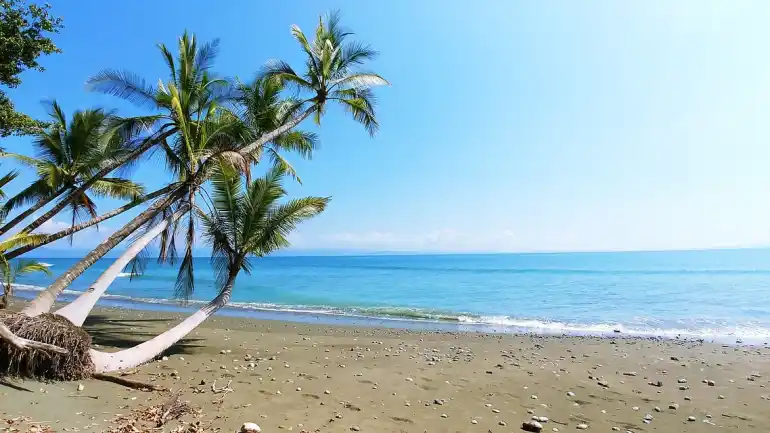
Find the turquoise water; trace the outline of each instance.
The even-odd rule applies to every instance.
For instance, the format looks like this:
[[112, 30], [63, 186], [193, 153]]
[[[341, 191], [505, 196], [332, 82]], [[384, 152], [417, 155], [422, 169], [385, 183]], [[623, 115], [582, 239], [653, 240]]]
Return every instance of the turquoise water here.
[[[498, 331], [600, 334], [621, 331], [625, 334], [729, 340], [770, 341], [770, 250], [720, 250], [714, 251], [607, 253], [303, 257], [277, 257], [255, 260], [252, 276], [242, 273], [237, 280], [230, 314], [271, 314], [276, 311], [329, 320], [348, 318], [367, 319], [406, 324], [429, 323], [446, 328]], [[176, 305], [172, 298], [176, 269], [149, 262], [144, 275], [135, 278], [121, 277], [112, 285], [105, 300], [108, 304], [129, 303], [150, 308]], [[207, 258], [195, 260], [197, 289], [193, 299], [203, 301], [215, 296], [214, 278]], [[72, 291], [82, 291], [112, 262], [104, 258], [73, 283]], [[43, 259], [55, 275], [66, 270], [75, 259]], [[23, 278], [18, 282], [32, 286], [45, 286], [53, 278], [36, 275]], [[33, 288], [18, 292], [27, 298], [35, 293]]]

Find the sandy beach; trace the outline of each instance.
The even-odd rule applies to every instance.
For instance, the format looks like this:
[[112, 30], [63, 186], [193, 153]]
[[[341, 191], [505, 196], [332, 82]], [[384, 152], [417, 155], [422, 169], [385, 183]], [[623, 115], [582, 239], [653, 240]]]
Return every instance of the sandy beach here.
[[[522, 423], [540, 419], [544, 431], [659, 432], [765, 431], [770, 423], [770, 349], [685, 342], [614, 338], [519, 336], [302, 325], [286, 322], [214, 317], [167, 353], [165, 357], [130, 372], [124, 377], [168, 387], [169, 392], [145, 392], [98, 380], [69, 383], [10, 382], [0, 386], [0, 431], [188, 431], [189, 422], [199, 422], [199, 431], [236, 432], [244, 422], [258, 423], [263, 432], [502, 432], [521, 431]], [[183, 315], [156, 312], [101, 309], [85, 326], [101, 349], [129, 347], [163, 331]], [[184, 416], [156, 430], [152, 423], [140, 422], [126, 430], [126, 420], [150, 406], [164, 403], [176, 392], [201, 412]], [[229, 382], [232, 392], [221, 391]]]

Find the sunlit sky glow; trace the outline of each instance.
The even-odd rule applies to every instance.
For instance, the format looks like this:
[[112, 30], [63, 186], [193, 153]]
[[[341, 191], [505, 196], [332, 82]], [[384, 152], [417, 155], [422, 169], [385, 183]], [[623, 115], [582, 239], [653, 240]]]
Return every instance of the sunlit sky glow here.
[[[221, 38], [222, 48], [215, 70], [224, 75], [250, 78], [268, 58], [281, 58], [299, 68], [303, 59], [288, 31], [292, 23], [310, 31], [319, 13], [340, 8], [345, 24], [382, 53], [371, 67], [394, 84], [378, 91], [381, 132], [375, 139], [337, 110], [332, 110], [318, 131], [323, 146], [311, 162], [290, 156], [305, 183], [289, 187], [292, 194], [333, 196], [332, 204], [323, 216], [303, 226], [294, 238], [294, 251], [414, 251], [423, 252], [648, 250], [770, 245], [770, 67], [768, 50], [770, 1], [525, 2], [391, 1], [382, 3], [329, 1], [228, 3], [211, 9], [180, 1], [153, 2], [142, 0], [127, 6], [106, 1], [84, 7], [78, 2], [55, 2], [55, 12], [64, 17], [66, 27], [56, 40], [65, 53], [42, 60], [48, 71], [25, 73], [23, 85], [10, 93], [20, 110], [42, 117], [41, 99], [57, 98], [67, 112], [95, 105], [118, 108], [125, 116], [139, 111], [115, 98], [86, 93], [83, 82], [104, 67], [127, 68], [154, 82], [166, 76], [155, 43], [172, 44], [186, 27], [203, 39]], [[73, 250], [63, 241], [45, 250], [45, 255], [57, 255], [91, 247], [132, 216], [126, 214], [76, 238]], [[161, 163], [147, 162], [133, 174], [152, 189], [166, 180]], [[30, 154], [30, 138], [4, 140], [7, 149]], [[67, 223], [66, 214], [47, 224], [48, 230]], [[119, 204], [113, 200], [100, 200], [102, 212]], [[13, 185], [20, 186], [32, 178], [26, 174]]]

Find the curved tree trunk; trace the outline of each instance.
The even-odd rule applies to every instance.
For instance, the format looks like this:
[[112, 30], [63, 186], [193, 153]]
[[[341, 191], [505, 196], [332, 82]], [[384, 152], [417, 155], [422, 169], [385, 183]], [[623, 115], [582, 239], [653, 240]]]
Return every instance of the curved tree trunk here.
[[42, 208], [65, 192], [67, 188], [63, 188], [53, 194], [49, 197], [43, 198], [26, 210], [22, 212], [0, 228], [0, 235], [5, 233], [38, 210]]
[[89, 289], [69, 304], [58, 310], [55, 314], [65, 317], [76, 326], [81, 326], [90, 313], [96, 303], [127, 265], [155, 238], [159, 235], [172, 223], [183, 215], [189, 208], [184, 207], [154, 227], [138, 239], [130, 246], [126, 250], [123, 254], [110, 265], [92, 285]]
[[147, 139], [143, 144], [124, 157], [106, 166], [79, 187], [68, 194], [66, 198], [62, 200], [46, 213], [29, 224], [24, 230], [30, 232], [41, 226], [45, 222], [52, 218], [88, 189], [96, 182], [104, 177], [111, 172], [127, 162], [136, 158], [156, 144], [161, 138], [153, 140]]
[[12, 251], [6, 254], [6, 259], [10, 260], [35, 249], [95, 225], [129, 210], [139, 205], [171, 191], [176, 185], [170, 185], [143, 196], [125, 205], [85, 222], [67, 228], [56, 233], [47, 235], [40, 243], [25, 246]]
[[158, 213], [184, 196], [184, 189], [180, 193], [180, 189], [157, 201], [140, 214], [109, 237], [82, 259], [75, 264], [50, 285], [47, 289], [42, 292], [22, 310], [23, 314], [33, 317], [49, 311], [62, 291], [76, 278], [103, 256]]
[[219, 309], [226, 305], [229, 301], [237, 274], [237, 270], [230, 274], [226, 283], [219, 295], [205, 306], [169, 330], [151, 339], [132, 348], [113, 353], [108, 353], [91, 350], [91, 356], [94, 362], [96, 373], [103, 373], [133, 368], [150, 361], [157, 357], [170, 347], [185, 337]]

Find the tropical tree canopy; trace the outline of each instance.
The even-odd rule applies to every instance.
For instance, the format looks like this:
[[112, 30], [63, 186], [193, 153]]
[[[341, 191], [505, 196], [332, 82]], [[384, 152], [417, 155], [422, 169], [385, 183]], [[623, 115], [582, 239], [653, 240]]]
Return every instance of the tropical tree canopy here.
[[[75, 190], [82, 184], [92, 179], [102, 166], [122, 157], [132, 151], [131, 143], [125, 139], [118, 124], [119, 120], [113, 113], [102, 109], [77, 110], [69, 121], [58, 103], [54, 101], [48, 104], [51, 126], [35, 135], [34, 147], [37, 155], [33, 157], [12, 153], [6, 155], [35, 170], [38, 177], [36, 181], [8, 200], [4, 206], [6, 211]], [[116, 177], [104, 177], [95, 181], [85, 192], [81, 193], [67, 205], [71, 212], [73, 225], [84, 216], [97, 217], [97, 211], [93, 196], [133, 200], [144, 192], [143, 187], [126, 178]]]

